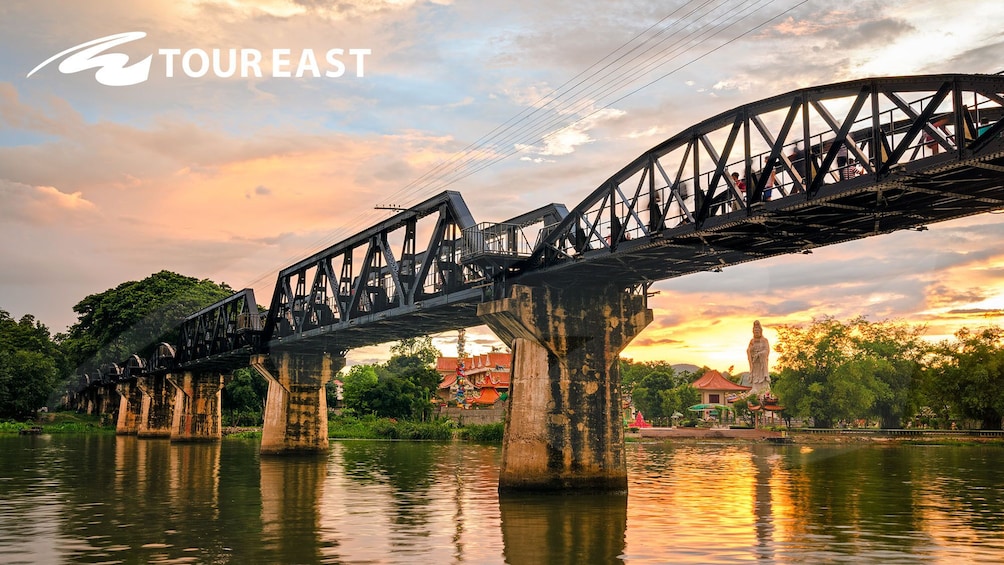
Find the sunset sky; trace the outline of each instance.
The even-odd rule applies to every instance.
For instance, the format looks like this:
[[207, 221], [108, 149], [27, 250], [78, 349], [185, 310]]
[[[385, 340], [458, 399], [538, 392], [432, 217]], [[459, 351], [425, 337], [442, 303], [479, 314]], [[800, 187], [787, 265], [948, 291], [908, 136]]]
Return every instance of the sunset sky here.
[[[623, 165], [683, 128], [736, 106], [794, 89], [862, 77], [932, 73], [994, 73], [1004, 70], [1004, 3], [994, 0], [959, 3], [937, 0], [619, 1], [222, 0], [94, 1], [4, 0], [0, 10], [0, 308], [17, 317], [30, 312], [56, 333], [77, 321], [72, 306], [89, 295], [164, 269], [254, 290], [259, 304], [268, 304], [277, 270], [389, 216], [375, 204], [407, 206], [447, 189], [460, 191], [478, 222], [503, 220], [553, 201], [572, 207]], [[744, 371], [752, 321], [759, 318], [772, 342], [780, 324], [801, 324], [818, 317], [894, 319], [927, 325], [931, 339], [950, 336], [958, 327], [999, 324], [1004, 307], [1004, 217], [990, 214], [937, 225], [924, 232], [903, 232], [658, 283], [651, 303], [656, 319], [623, 355], [638, 360], [662, 360]], [[149, 80], [129, 86], [100, 85], [93, 70], [65, 73], [58, 59], [26, 76], [51, 57], [82, 43], [124, 32], [145, 32], [147, 37], [113, 48], [134, 63], [153, 53]], [[590, 76], [634, 37], [669, 29], [701, 31], [686, 44], [602, 88]], [[160, 49], [263, 52], [262, 76], [186, 76], [179, 55], [170, 78]], [[579, 105], [549, 113], [539, 128], [499, 140], [474, 156], [467, 151], [556, 89], [583, 82]], [[415, 183], [438, 163], [467, 155], [472, 165]], [[468, 352], [486, 352], [494, 340], [486, 327], [468, 333]], [[379, 360], [383, 347], [350, 352], [350, 364]], [[289, 65], [275, 70], [270, 57], [274, 50], [289, 50]], [[436, 339], [444, 353], [455, 354], [455, 333]], [[341, 48], [342, 73], [324, 55]], [[349, 49], [367, 49], [361, 69]]]

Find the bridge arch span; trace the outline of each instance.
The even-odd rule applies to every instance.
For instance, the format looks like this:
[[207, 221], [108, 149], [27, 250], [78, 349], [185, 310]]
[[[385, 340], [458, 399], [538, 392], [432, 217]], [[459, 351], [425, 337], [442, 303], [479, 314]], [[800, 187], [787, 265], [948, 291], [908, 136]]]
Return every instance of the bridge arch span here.
[[542, 281], [558, 285], [589, 279], [597, 284], [640, 284], [782, 254], [1004, 208], [1004, 121], [1004, 77], [997, 75], [930, 75], [863, 79], [792, 91], [731, 109], [693, 125], [647, 151], [603, 182], [557, 223], [543, 230], [530, 256], [509, 275], [512, 280], [532, 284]]

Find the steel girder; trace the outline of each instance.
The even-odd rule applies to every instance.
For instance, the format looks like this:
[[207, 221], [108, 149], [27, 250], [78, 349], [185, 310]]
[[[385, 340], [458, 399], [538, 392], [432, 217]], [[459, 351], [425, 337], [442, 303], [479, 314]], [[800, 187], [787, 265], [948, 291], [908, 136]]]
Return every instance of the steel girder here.
[[391, 218], [290, 266], [279, 273], [263, 332], [263, 348], [295, 345], [300, 350], [338, 351], [468, 325], [474, 321], [470, 305], [482, 301], [482, 285], [489, 274], [473, 265], [461, 264], [461, 231], [476, 225], [460, 193], [448, 191], [400, 212]]
[[179, 343], [176, 351], [166, 351], [158, 347], [152, 367], [164, 366], [167, 355], [172, 354], [177, 368], [187, 368], [198, 364], [200, 368], [230, 370], [247, 365], [247, 358], [259, 342], [262, 329], [262, 315], [259, 311], [252, 289], [244, 289], [187, 317], [179, 327]]
[[[477, 324], [475, 304], [505, 294], [509, 284], [617, 285], [638, 290], [654, 281], [782, 254], [1004, 208], [1004, 77], [997, 75], [935, 75], [860, 80], [793, 91], [731, 110], [697, 124], [649, 150], [605, 181], [571, 211], [556, 203], [497, 224], [476, 224], [459, 193], [447, 191], [280, 271], [267, 318], [261, 319], [251, 290], [242, 291], [187, 318], [180, 327], [180, 345], [160, 344], [144, 370], [155, 372], [177, 367], [228, 370], [247, 365], [248, 354], [284, 346], [332, 352]], [[114, 364], [81, 379], [84, 386], [123, 378], [126, 368]], [[542, 223], [532, 250], [516, 246], [524, 236], [511, 231]], [[746, 179], [746, 192], [732, 179], [731, 171]], [[463, 247], [472, 240], [481, 247]]]
[[[508, 272], [509, 282], [563, 284], [590, 279], [596, 284], [641, 284], [761, 258], [978, 213], [1004, 207], [1002, 152], [1004, 77], [997, 75], [935, 75], [860, 80], [794, 91], [730, 110], [693, 126], [649, 150], [605, 181], [539, 240], [530, 257]], [[732, 179], [732, 171], [745, 181], [745, 188]]]

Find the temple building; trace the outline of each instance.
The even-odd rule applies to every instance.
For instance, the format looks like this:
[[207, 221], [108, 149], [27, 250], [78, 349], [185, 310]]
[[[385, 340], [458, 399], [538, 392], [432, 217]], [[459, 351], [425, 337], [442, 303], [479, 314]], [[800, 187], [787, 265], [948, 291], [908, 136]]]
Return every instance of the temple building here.
[[436, 368], [442, 378], [437, 393], [437, 398], [444, 403], [454, 402], [468, 406], [492, 406], [497, 402], [508, 398], [510, 384], [511, 354], [507, 352], [494, 352], [485, 354], [464, 357], [462, 366], [457, 357], [438, 357]]
[[711, 370], [705, 373], [691, 385], [701, 393], [701, 404], [728, 404], [752, 389], [750, 387], [737, 384], [727, 379], [719, 371]]

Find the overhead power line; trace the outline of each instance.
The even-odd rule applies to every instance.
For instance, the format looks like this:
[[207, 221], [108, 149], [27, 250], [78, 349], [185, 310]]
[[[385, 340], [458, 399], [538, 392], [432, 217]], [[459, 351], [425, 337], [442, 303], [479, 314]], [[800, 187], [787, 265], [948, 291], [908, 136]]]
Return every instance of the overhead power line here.
[[[441, 191], [464, 179], [532, 146], [536, 145], [616, 104], [791, 12], [809, 0], [803, 0], [754, 26], [744, 27], [742, 32], [683, 62], [669, 71], [639, 86], [634, 86], [656, 70], [698, 48], [774, 4], [777, 0], [746, 0], [738, 4], [724, 0], [693, 0], [680, 6], [509, 119], [387, 196], [387, 201], [398, 202], [406, 207], [433, 193]], [[362, 214], [354, 221], [325, 235], [306, 250], [293, 255], [280, 267], [323, 249], [373, 224], [379, 213]], [[247, 286], [253, 286], [275, 276], [276, 269], [263, 273]], [[632, 86], [636, 87], [612, 100], [604, 100]], [[682, 12], [679, 18], [666, 22]]]

